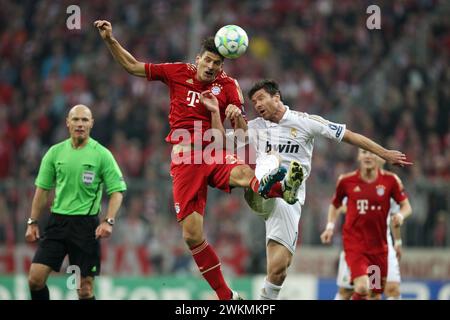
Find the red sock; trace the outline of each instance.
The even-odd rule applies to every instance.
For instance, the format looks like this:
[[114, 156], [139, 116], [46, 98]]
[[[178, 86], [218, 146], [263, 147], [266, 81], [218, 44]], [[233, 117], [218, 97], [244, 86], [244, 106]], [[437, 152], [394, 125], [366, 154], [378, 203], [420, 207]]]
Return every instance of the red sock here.
[[[282, 198], [283, 196], [282, 186], [280, 182], [276, 182], [269, 191], [267, 195], [268, 198], [274, 198], [278, 197]], [[256, 193], [258, 193], [258, 189], [260, 184], [256, 177], [253, 177], [253, 178], [250, 183], [250, 188]]]
[[351, 297], [351, 300], [367, 300], [367, 295], [363, 295], [356, 292], [354, 292]]
[[220, 267], [220, 262], [215, 252], [211, 246], [205, 240], [199, 245], [193, 248], [191, 248], [191, 252], [196, 263], [202, 275], [207, 281], [215, 292], [220, 300], [230, 300], [232, 295], [231, 290], [227, 285], [223, 277]]

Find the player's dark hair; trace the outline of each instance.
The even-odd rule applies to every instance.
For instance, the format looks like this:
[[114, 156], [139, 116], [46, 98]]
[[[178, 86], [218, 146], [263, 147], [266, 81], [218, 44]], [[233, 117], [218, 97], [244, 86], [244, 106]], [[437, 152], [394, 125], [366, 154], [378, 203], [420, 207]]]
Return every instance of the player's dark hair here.
[[255, 83], [249, 91], [248, 95], [251, 100], [253, 96], [258, 90], [263, 89], [272, 96], [276, 95], [274, 94], [278, 94], [280, 95], [280, 99], [282, 99], [281, 92], [279, 88], [279, 86], [277, 82], [271, 79], [265, 79], [259, 81]]
[[222, 59], [220, 60], [224, 61], [225, 58], [222, 56], [216, 47], [214, 41], [214, 37], [210, 36], [211, 37], [208, 37], [203, 40], [200, 52], [200, 57], [205, 51], [211, 52], [217, 55]]

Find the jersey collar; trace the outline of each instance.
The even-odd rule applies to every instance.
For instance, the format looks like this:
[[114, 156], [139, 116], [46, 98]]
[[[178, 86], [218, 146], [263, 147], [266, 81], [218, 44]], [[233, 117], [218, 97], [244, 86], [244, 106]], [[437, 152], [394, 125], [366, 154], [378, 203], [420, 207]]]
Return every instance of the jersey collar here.
[[267, 127], [275, 127], [282, 123], [283, 121], [287, 120], [288, 116], [289, 116], [288, 113], [290, 113], [290, 108], [286, 105], [283, 106], [287, 109], [286, 110], [279, 122], [280, 123], [276, 123], [269, 120], [265, 120], [262, 118], [265, 122]]
[[290, 108], [286, 105], [283, 106], [287, 109], [286, 110], [281, 119], [280, 118], [280, 122], [286, 120], [287, 120], [288, 115], [290, 112]]

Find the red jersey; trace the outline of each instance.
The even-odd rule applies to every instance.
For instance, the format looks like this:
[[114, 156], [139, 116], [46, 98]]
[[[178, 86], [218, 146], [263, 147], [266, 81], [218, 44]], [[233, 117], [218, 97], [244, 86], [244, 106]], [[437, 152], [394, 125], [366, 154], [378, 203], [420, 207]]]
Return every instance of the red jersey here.
[[[166, 138], [167, 142], [174, 144], [181, 142], [178, 136], [171, 137], [175, 129], [184, 129], [190, 132], [191, 138], [191, 143], [193, 143], [194, 121], [201, 121], [197, 130], [201, 135], [200, 139], [202, 138], [205, 131], [211, 128], [211, 115], [204, 105], [200, 103], [200, 93], [206, 90], [211, 90], [218, 100], [222, 122], [225, 120], [225, 113], [226, 107], [230, 104], [234, 104], [243, 111], [243, 96], [236, 80], [228, 76], [223, 71], [219, 73], [214, 81], [209, 83], [200, 82], [196, 78], [197, 69], [195, 65], [184, 63], [164, 63], [160, 64], [146, 63], [145, 66], [146, 76], [149, 81], [156, 80], [162, 81], [169, 87], [170, 93], [170, 106], [169, 117], [170, 131]], [[209, 142], [202, 142], [203, 145]]]
[[387, 253], [387, 219], [390, 209], [390, 197], [399, 203], [407, 198], [400, 180], [395, 174], [384, 170], [379, 170], [377, 179], [370, 183], [363, 181], [360, 176], [360, 170], [356, 171], [340, 176], [332, 203], [338, 209], [342, 204], [342, 200], [347, 196], [347, 211], [343, 231], [343, 243], [345, 251], [350, 251], [363, 252], [369, 254], [380, 254]]

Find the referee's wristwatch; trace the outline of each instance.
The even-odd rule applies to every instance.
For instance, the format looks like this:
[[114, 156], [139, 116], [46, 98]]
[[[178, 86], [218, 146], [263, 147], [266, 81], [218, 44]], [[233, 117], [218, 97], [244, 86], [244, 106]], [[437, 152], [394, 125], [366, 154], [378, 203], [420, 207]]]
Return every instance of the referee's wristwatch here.
[[114, 226], [115, 223], [115, 219], [113, 218], [105, 218], [107, 219], [103, 220], [111, 226]]
[[34, 219], [30, 218], [28, 218], [27, 223], [27, 225], [31, 225], [38, 224], [38, 221]]

